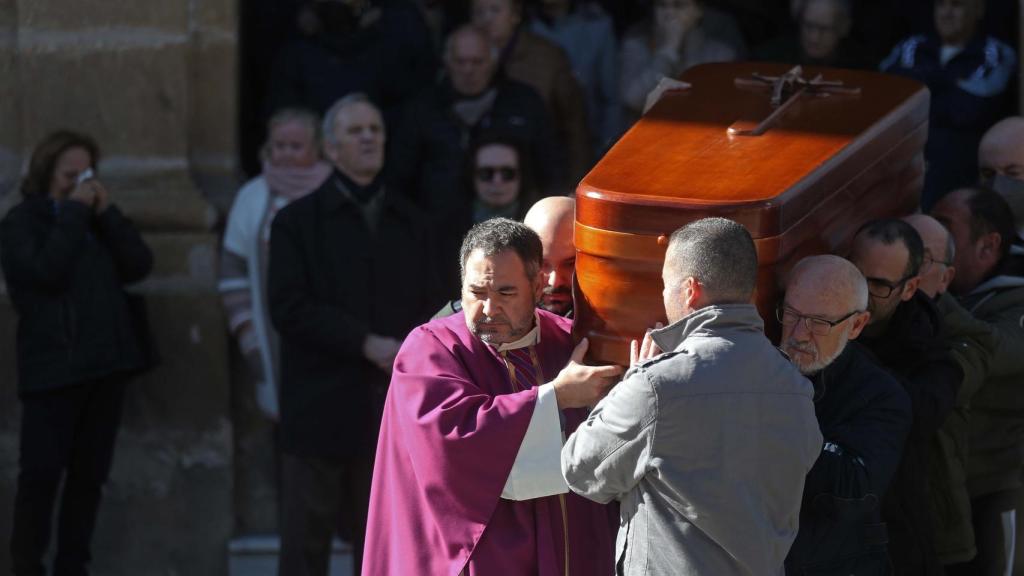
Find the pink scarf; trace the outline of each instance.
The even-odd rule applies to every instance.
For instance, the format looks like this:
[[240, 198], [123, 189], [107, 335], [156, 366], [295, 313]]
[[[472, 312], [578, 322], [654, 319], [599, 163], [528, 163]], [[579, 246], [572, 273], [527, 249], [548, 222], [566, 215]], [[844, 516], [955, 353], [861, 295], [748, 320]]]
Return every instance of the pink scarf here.
[[331, 166], [325, 162], [319, 161], [311, 167], [277, 167], [264, 160], [262, 173], [271, 191], [291, 201], [302, 197], [318, 188], [328, 178], [332, 170]]

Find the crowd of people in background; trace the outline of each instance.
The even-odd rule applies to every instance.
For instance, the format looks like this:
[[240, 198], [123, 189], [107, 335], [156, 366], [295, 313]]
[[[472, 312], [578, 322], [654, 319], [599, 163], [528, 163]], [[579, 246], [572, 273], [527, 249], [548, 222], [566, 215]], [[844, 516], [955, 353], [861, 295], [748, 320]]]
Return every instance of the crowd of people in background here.
[[[849, 0], [792, 0], [779, 6], [691, 0], [624, 2], [585, 0], [315, 0], [294, 5], [290, 32], [267, 66], [256, 175], [239, 190], [225, 224], [219, 286], [230, 331], [246, 361], [261, 411], [278, 423], [281, 455], [281, 575], [326, 574], [334, 534], [352, 543], [356, 564], [372, 574], [467, 564], [459, 546], [479, 546], [474, 569], [546, 562], [639, 575], [647, 565], [667, 573], [766, 573], [783, 568], [789, 574], [1008, 574], [1014, 562], [1018, 511], [1023, 509], [1024, 356], [1024, 119], [1012, 116], [1017, 64], [1014, 33], [1002, 27], [1014, 3], [950, 0], [880, 5]], [[597, 402], [622, 373], [587, 369], [570, 345], [573, 187], [642, 113], [652, 88], [698, 64], [746, 59], [876, 70], [912, 77], [929, 86], [931, 102], [921, 214], [865, 223], [846, 254], [808, 257], [792, 269], [778, 311], [781, 357], [763, 336], [742, 264], [754, 256], [741, 227], [719, 219], [683, 228], [671, 240], [664, 276], [669, 327], [659, 327], [633, 351], [637, 363], [604, 401]], [[35, 149], [22, 190], [25, 199], [0, 223], [0, 262], [17, 313], [21, 456], [12, 545], [15, 575], [42, 574], [61, 478], [57, 573], [84, 573], [102, 486], [109, 472], [126, 380], [150, 364], [137, 305], [123, 287], [148, 275], [152, 255], [95, 175], [100, 150], [87, 136], [58, 131]], [[538, 558], [532, 544], [510, 537], [473, 540], [500, 493], [495, 533], [537, 530], [518, 503], [541, 501], [546, 522], [564, 522], [594, 542], [593, 554], [571, 560], [565, 547], [554, 545]], [[535, 442], [556, 464], [537, 485], [507, 430], [540, 435], [533, 402], [569, 440], [563, 451]], [[557, 373], [553, 387], [490, 411], [465, 403], [465, 385], [486, 396], [495, 365], [527, 391]], [[445, 419], [477, 410], [480, 438], [493, 427], [512, 426], [455, 448], [407, 426], [416, 414], [447, 439], [475, 436]], [[709, 471], [699, 484], [681, 480], [663, 458], [698, 459]], [[699, 431], [749, 427], [758, 420], [755, 443], [721, 432], [715, 442], [694, 444]], [[789, 400], [743, 386], [768, 372]], [[485, 461], [506, 463], [511, 475], [467, 479]], [[623, 524], [601, 504], [614, 500], [645, 524]], [[432, 521], [451, 530], [437, 541], [422, 535]], [[772, 473], [754, 465], [765, 450], [776, 455]], [[443, 486], [456, 487], [471, 503], [448, 502]], [[715, 363], [683, 358], [682, 349], [724, 359]], [[734, 269], [722, 270], [694, 253], [712, 253]], [[384, 405], [393, 376], [405, 395]], [[398, 469], [374, 473], [375, 452]], [[422, 382], [436, 371], [447, 384], [432, 390]], [[683, 381], [691, 388], [669, 394], [660, 383]], [[694, 397], [715, 387], [719, 404]], [[402, 511], [419, 518], [400, 529]], [[708, 465], [722, 454], [737, 465]], [[722, 339], [695, 344], [694, 333]], [[656, 422], [668, 432], [654, 440]]]

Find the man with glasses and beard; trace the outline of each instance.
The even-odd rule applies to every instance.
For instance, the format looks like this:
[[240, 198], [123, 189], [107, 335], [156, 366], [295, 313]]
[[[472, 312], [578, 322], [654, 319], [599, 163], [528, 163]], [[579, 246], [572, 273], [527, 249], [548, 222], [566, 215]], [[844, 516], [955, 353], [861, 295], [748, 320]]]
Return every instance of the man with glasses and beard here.
[[941, 565], [934, 547], [933, 528], [928, 516], [927, 485], [929, 446], [953, 408], [964, 374], [960, 366], [954, 361], [941, 337], [942, 326], [941, 315], [932, 300], [918, 289], [925, 248], [919, 235], [911, 225], [896, 219], [883, 219], [864, 224], [854, 237], [850, 258], [867, 280], [869, 295], [868, 309], [871, 318], [860, 339], [882, 366], [896, 376], [910, 397], [913, 411], [913, 423], [899, 468], [888, 497], [883, 500], [883, 516], [888, 525], [890, 540], [890, 554], [897, 574], [924, 574], [941, 573]]
[[811, 567], [824, 573], [889, 574], [885, 527], [881, 519], [880, 503], [897, 468], [912, 416], [909, 397], [895, 379], [874, 363], [863, 349], [849, 341], [856, 339], [869, 322], [867, 285], [861, 273], [847, 260], [829, 254], [802, 259], [792, 271], [777, 317], [782, 325], [782, 349], [815, 387], [815, 412], [826, 444], [806, 479], [798, 534], [786, 560], [787, 573], [802, 573]]

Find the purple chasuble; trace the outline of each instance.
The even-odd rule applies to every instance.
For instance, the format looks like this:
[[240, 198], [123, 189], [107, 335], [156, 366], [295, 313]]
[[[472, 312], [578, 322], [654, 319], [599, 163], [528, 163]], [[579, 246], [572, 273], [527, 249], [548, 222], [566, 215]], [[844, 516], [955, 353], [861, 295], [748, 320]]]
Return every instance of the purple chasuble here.
[[[516, 391], [502, 356], [469, 332], [462, 312], [418, 327], [406, 338], [396, 360], [380, 431], [373, 481], [362, 571], [363, 576], [442, 575], [446, 576], [557, 575], [601, 576], [613, 574], [614, 537], [618, 519], [617, 510], [584, 499], [572, 493], [523, 501], [502, 500], [500, 496], [528, 427], [537, 398], [537, 387], [521, 390], [535, 381], [517, 377], [520, 389]], [[535, 350], [545, 378], [553, 378], [569, 360], [573, 347], [568, 320], [539, 309], [540, 341]], [[568, 435], [586, 418], [585, 410], [563, 410]], [[526, 368], [515, 363], [517, 373]]]

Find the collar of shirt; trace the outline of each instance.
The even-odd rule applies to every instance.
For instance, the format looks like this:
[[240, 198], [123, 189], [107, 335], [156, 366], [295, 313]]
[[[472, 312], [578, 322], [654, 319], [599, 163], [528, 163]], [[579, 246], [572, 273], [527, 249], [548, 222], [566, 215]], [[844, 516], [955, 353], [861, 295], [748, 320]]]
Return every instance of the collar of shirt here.
[[535, 311], [534, 316], [534, 327], [521, 338], [513, 342], [500, 344], [496, 348], [498, 353], [516, 349], [524, 348], [540, 343], [539, 316]]

